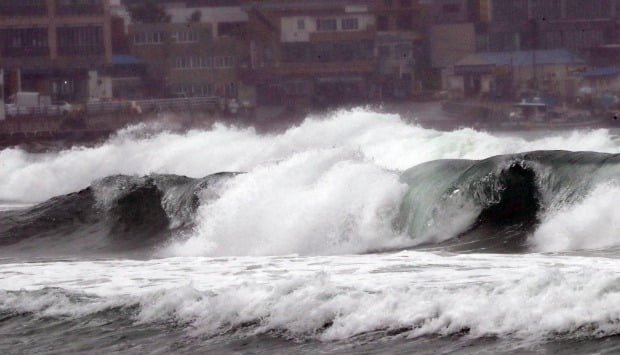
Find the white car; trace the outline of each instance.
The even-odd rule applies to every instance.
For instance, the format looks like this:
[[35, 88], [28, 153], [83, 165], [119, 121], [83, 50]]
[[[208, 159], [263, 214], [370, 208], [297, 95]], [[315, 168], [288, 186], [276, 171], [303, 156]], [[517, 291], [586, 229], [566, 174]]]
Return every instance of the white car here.
[[49, 113], [57, 114], [61, 114], [64, 115], [73, 112], [73, 106], [69, 103], [65, 101], [53, 101], [51, 105], [47, 107]]
[[11, 115], [12, 116], [17, 114], [17, 106], [13, 103], [6, 103], [5, 106], [5, 111], [7, 115]]

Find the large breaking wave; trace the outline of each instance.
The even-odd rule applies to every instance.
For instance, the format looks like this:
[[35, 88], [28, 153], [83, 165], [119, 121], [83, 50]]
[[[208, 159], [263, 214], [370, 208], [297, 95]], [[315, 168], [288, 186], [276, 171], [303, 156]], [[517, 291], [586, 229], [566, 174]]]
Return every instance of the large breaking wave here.
[[620, 231], [611, 199], [618, 194], [617, 180], [620, 175], [620, 155], [585, 152], [551, 151], [540, 151], [513, 155], [498, 156], [479, 161], [455, 160], [443, 160], [426, 163], [408, 170], [401, 178], [409, 184], [410, 189], [403, 202], [397, 225], [417, 241], [423, 243], [440, 243], [461, 250], [484, 250], [504, 252], [529, 250], [552, 251], [587, 249], [620, 245]]
[[[210, 131], [190, 131], [183, 134], [168, 132], [153, 133], [145, 126], [131, 127], [99, 146], [87, 148], [80, 147], [55, 153], [31, 154], [19, 149], [5, 149], [0, 151], [0, 200], [14, 200], [28, 202], [40, 202], [52, 197], [86, 188], [95, 180], [114, 175], [176, 174], [198, 178], [223, 171], [241, 171], [250, 172], [257, 167], [276, 164], [305, 154], [318, 159], [338, 155], [343, 160], [354, 160], [368, 162], [380, 168], [401, 171], [424, 162], [440, 159], [483, 159], [493, 155], [517, 153], [526, 151], [555, 149], [620, 153], [620, 142], [607, 130], [544, 134], [527, 139], [510, 136], [498, 136], [467, 129], [450, 132], [439, 132], [408, 124], [395, 115], [382, 114], [361, 110], [337, 112], [327, 118], [309, 118], [301, 124], [282, 133], [262, 135], [253, 130], [217, 125]], [[312, 175], [318, 172], [308, 171]]]
[[[330, 118], [307, 120], [300, 126], [279, 134], [259, 135], [251, 129], [217, 126], [211, 131], [145, 134], [139, 127], [127, 130], [100, 146], [42, 154], [30, 154], [14, 148], [0, 151], [0, 200], [39, 201], [60, 195], [31, 208], [0, 213], [0, 253], [73, 254], [138, 251], [163, 256], [186, 255], [271, 255], [294, 254], [317, 255], [359, 253], [415, 247], [494, 252], [551, 251], [614, 247], [620, 243], [614, 211], [610, 206], [619, 189], [615, 184], [618, 171], [618, 156], [612, 154], [551, 151], [501, 155], [481, 160], [491, 155], [539, 149], [593, 150], [614, 153], [620, 150], [613, 135], [605, 130], [567, 133], [538, 138], [499, 137], [471, 130], [439, 132], [406, 124], [397, 117], [359, 110], [339, 112]], [[597, 233], [589, 233], [586, 226], [596, 227]]]

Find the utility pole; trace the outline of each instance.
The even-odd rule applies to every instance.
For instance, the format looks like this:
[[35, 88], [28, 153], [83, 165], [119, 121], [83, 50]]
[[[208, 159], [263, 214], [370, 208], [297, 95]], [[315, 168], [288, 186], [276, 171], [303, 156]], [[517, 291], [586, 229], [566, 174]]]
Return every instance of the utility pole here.
[[4, 85], [4, 71], [1, 67], [0, 70], [0, 120], [4, 120], [6, 117], [5, 109], [4, 90], [5, 92]]
[[532, 57], [533, 89], [538, 91], [538, 75], [537, 71], [536, 58], [538, 46], [538, 25], [537, 21], [535, 17], [531, 17], [529, 21], [531, 30], [531, 39]]

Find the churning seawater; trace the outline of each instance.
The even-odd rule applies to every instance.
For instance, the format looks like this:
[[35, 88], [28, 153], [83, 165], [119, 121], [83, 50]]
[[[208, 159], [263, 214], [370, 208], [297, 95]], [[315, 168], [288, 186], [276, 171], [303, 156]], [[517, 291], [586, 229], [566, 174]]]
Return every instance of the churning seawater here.
[[254, 130], [217, 125], [210, 131], [156, 132], [139, 125], [122, 131], [102, 145], [41, 154], [11, 148], [0, 151], [0, 202], [0, 236], [0, 353], [294, 353], [514, 353], [617, 352], [620, 348], [620, 213], [616, 205], [620, 198], [620, 138], [609, 130], [500, 135], [465, 129], [452, 132], [431, 131], [403, 122], [400, 117], [359, 109], [306, 120], [299, 126], [277, 134], [258, 135]]

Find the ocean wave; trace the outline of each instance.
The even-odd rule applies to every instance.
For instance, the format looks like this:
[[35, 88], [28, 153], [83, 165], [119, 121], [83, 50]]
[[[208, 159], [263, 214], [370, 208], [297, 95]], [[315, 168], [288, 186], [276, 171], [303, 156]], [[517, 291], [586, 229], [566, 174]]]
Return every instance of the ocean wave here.
[[359, 153], [364, 159], [380, 168], [390, 170], [403, 170], [424, 162], [440, 159], [482, 159], [492, 155], [513, 153], [543, 149], [563, 149], [608, 152], [620, 152], [620, 146], [608, 129], [566, 133], [555, 133], [539, 138], [528, 139], [506, 136], [499, 136], [467, 129], [450, 132], [440, 132], [405, 123], [400, 117], [361, 109], [334, 112], [327, 117], [310, 117], [298, 126], [279, 134], [260, 135], [253, 130], [217, 125], [209, 131], [194, 130], [184, 133], [163, 132], [155, 133], [141, 126], [125, 129], [103, 144], [93, 147], [79, 147], [54, 153], [32, 154], [13, 148], [0, 150], [0, 199], [28, 202], [40, 202], [55, 196], [86, 188], [92, 181], [113, 175], [175, 174], [198, 178], [223, 171], [242, 171], [249, 172], [258, 167], [292, 159], [298, 154], [316, 153], [329, 155], [333, 149], [349, 153]]
[[529, 240], [536, 250], [549, 252], [592, 249], [605, 249], [620, 246], [620, 210], [617, 205], [620, 200], [620, 187], [615, 183], [605, 183], [597, 186], [581, 200], [575, 203], [558, 207], [543, 217], [541, 224]]
[[[460, 336], [472, 339], [483, 338], [521, 339], [540, 342], [563, 339], [601, 338], [620, 334], [620, 313], [616, 306], [620, 300], [617, 271], [600, 267], [612, 263], [600, 260], [597, 268], [574, 263], [562, 264], [567, 259], [547, 260], [548, 265], [528, 259], [503, 260], [498, 258], [472, 260], [464, 258], [451, 262], [445, 258], [411, 255], [428, 263], [429, 269], [421, 271], [417, 281], [415, 272], [403, 273], [402, 269], [413, 270], [425, 264], [400, 257], [400, 265], [389, 261], [381, 267], [377, 264], [365, 271], [359, 267], [364, 260], [339, 259], [332, 272], [310, 271], [304, 276], [271, 279], [268, 274], [245, 274], [231, 265], [237, 282], [227, 279], [227, 285], [204, 281], [207, 287], [188, 285], [129, 294], [96, 295], [54, 288], [45, 288], [27, 291], [0, 291], [0, 313], [32, 314], [45, 323], [45, 317], [63, 318], [69, 321], [93, 317], [128, 320], [134, 325], [165, 324], [184, 327], [188, 335], [200, 337], [214, 337], [234, 334], [238, 337], [249, 337], [264, 334], [300, 340], [339, 341], [370, 333], [385, 337]], [[297, 268], [318, 269], [309, 265], [321, 260], [290, 260], [273, 261], [284, 267], [289, 262], [296, 262]], [[432, 274], [433, 282], [425, 283], [426, 274]], [[498, 265], [494, 272], [487, 264]], [[460, 278], [469, 272], [468, 279]]]
[[402, 173], [379, 168], [359, 153], [331, 150], [301, 153], [281, 162], [259, 166], [246, 173], [220, 173], [197, 179], [174, 175], [151, 175], [142, 177], [118, 175], [98, 180], [91, 186], [79, 192], [54, 198], [30, 208], [1, 212], [0, 227], [2, 254], [9, 255], [26, 251], [40, 256], [85, 255], [100, 252], [137, 251], [161, 257], [183, 256], [285, 255], [289, 254], [310, 255], [354, 254], [410, 248], [438, 248], [451, 251], [516, 253], [536, 251], [558, 251], [615, 247], [618, 231], [613, 203], [618, 194], [613, 185], [620, 173], [620, 155], [588, 152], [543, 151], [497, 156], [482, 160], [440, 160], [421, 164]]

